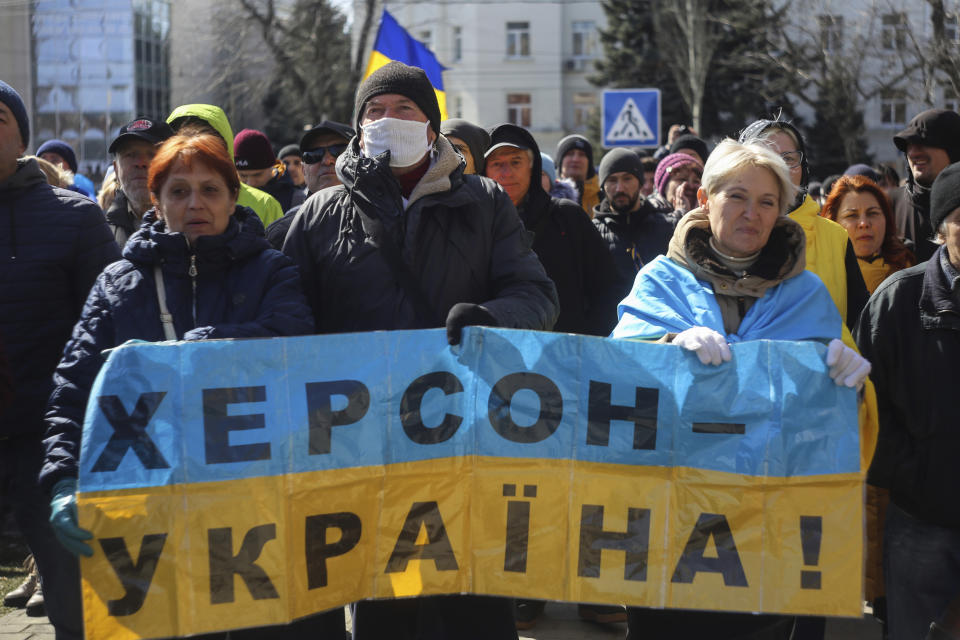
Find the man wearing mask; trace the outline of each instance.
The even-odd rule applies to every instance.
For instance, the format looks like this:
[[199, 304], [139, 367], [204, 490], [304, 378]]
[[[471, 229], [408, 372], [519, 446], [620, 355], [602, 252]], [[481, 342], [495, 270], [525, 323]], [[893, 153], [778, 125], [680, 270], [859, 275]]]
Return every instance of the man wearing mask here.
[[580, 198], [579, 203], [588, 213], [592, 213], [593, 209], [600, 202], [599, 183], [595, 170], [592, 146], [584, 136], [573, 134], [560, 139], [554, 158], [561, 178], [568, 178], [575, 182]]
[[642, 185], [645, 173], [642, 159], [629, 149], [618, 148], [612, 150], [605, 155], [599, 167], [599, 178], [605, 199], [594, 208], [593, 222], [605, 241], [616, 266], [616, 288], [623, 298], [629, 292], [639, 269], [659, 255], [666, 253], [674, 228], [674, 222], [670, 215], [649, 203], [642, 195]]
[[906, 184], [902, 188], [902, 197], [896, 199], [897, 204], [895, 214], [898, 230], [901, 237], [914, 243], [914, 252], [919, 262], [926, 261], [939, 246], [932, 241], [934, 231], [930, 223], [930, 191], [934, 180], [949, 164], [960, 161], [960, 114], [947, 109], [932, 109], [920, 113], [912, 119], [906, 128], [895, 136], [893, 140], [898, 149], [905, 154], [909, 168]]
[[164, 121], [154, 121], [144, 118], [138, 118], [121, 128], [119, 134], [113, 141], [108, 150], [114, 156], [113, 165], [117, 177], [118, 187], [114, 200], [106, 212], [107, 221], [113, 231], [114, 237], [122, 250], [127, 240], [139, 227], [143, 215], [152, 205], [147, 180], [150, 163], [156, 153], [158, 145], [174, 134], [172, 130]]
[[[308, 196], [323, 189], [341, 184], [335, 170], [336, 159], [346, 149], [349, 142], [357, 133], [348, 125], [325, 120], [306, 132], [301, 138], [300, 145], [304, 179], [306, 183]], [[280, 250], [294, 217], [302, 205], [301, 203], [285, 212], [284, 216], [270, 225], [266, 231], [266, 238], [275, 249]]]
[[[440, 111], [434, 90], [423, 70], [394, 61], [376, 70], [359, 87], [355, 102], [355, 121], [360, 131], [337, 160], [337, 173], [343, 184], [311, 196], [295, 217], [282, 249], [299, 265], [302, 282], [320, 333], [446, 327], [447, 341], [459, 345], [463, 326], [482, 325], [544, 330], [553, 327], [557, 313], [557, 291], [524, 239], [523, 227], [507, 195], [491, 181], [462, 173], [462, 159], [440, 132]], [[517, 640], [509, 599], [476, 596], [437, 596], [409, 599], [359, 602], [355, 607], [353, 640], [410, 639], [428, 637], [495, 640]]]

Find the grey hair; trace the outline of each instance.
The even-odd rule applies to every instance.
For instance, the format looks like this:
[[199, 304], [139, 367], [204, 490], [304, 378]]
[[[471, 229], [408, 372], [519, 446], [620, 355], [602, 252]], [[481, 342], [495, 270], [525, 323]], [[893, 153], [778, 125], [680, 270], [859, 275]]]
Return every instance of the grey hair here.
[[766, 169], [772, 173], [779, 185], [780, 199], [780, 215], [784, 217], [790, 210], [798, 190], [792, 181], [789, 169], [782, 158], [767, 145], [760, 142], [741, 143], [728, 138], [717, 145], [707, 160], [701, 180], [701, 185], [708, 197], [715, 194], [738, 173], [748, 167], [758, 167]]

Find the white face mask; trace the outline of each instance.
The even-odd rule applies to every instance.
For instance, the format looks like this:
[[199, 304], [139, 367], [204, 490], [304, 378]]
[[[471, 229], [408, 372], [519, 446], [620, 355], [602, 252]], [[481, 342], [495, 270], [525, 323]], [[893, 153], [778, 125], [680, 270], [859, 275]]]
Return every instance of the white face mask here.
[[363, 154], [367, 157], [375, 157], [388, 150], [390, 151], [390, 166], [400, 168], [412, 166], [421, 160], [431, 147], [427, 137], [427, 128], [430, 122], [422, 122], [385, 117], [361, 126]]

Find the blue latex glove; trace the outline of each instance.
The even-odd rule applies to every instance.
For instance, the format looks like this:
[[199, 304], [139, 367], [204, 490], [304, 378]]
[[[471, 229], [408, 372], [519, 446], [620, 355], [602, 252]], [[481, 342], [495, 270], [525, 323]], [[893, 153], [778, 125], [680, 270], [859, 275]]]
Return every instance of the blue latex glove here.
[[93, 534], [86, 530], [79, 528], [75, 493], [76, 495], [77, 479], [67, 478], [55, 483], [52, 492], [50, 521], [56, 537], [65, 548], [75, 555], [93, 556], [93, 549], [83, 541], [93, 539]]

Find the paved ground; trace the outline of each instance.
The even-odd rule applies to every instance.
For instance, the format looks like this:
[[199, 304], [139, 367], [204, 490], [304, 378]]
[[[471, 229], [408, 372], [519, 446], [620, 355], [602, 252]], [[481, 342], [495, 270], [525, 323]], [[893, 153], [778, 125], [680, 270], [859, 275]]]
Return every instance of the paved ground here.
[[[534, 629], [520, 633], [521, 640], [588, 640], [621, 639], [625, 637], [626, 624], [597, 625], [580, 621], [576, 612], [576, 605], [560, 603], [549, 603], [546, 609], [545, 616]], [[0, 618], [0, 640], [54, 640], [54, 633], [46, 618], [28, 618], [22, 609]], [[881, 640], [880, 626], [871, 618], [857, 619], [828, 619], [825, 640]]]

